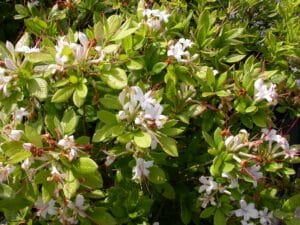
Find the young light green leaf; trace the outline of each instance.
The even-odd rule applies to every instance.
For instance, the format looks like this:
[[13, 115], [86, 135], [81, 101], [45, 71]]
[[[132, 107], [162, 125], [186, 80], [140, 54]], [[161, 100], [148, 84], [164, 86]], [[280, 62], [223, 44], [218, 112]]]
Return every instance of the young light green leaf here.
[[146, 148], [150, 147], [151, 143], [151, 137], [148, 133], [144, 132], [139, 132], [134, 134], [134, 143], [138, 146], [142, 148]]

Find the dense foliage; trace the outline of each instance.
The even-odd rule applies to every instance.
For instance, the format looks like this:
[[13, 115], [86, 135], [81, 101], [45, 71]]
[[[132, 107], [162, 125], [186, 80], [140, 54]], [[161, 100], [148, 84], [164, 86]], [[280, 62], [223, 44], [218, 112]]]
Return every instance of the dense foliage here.
[[298, 120], [300, 113], [299, 83], [300, 55], [300, 1], [290, 0], [210, 0], [134, 1], [61, 0], [57, 1], [27, 1], [23, 4], [15, 4], [16, 20], [24, 21], [24, 32], [15, 44], [9, 41], [0, 44], [0, 207], [2, 222], [6, 224], [93, 224], [107, 225], [124, 224], [156, 225], [183, 224], [245, 225], [258, 224], [266, 225], [279, 224], [295, 225], [300, 223], [300, 184], [293, 166], [299, 159], [299, 146], [289, 144], [289, 133]]

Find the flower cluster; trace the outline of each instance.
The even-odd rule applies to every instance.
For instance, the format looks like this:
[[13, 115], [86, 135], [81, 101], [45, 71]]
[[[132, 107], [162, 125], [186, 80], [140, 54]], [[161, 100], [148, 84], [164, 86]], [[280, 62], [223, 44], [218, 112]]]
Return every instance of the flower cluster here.
[[79, 39], [79, 44], [75, 42], [70, 42], [66, 36], [63, 36], [59, 38], [55, 47], [56, 51], [55, 59], [57, 64], [52, 64], [47, 67], [47, 70], [50, 70], [54, 74], [57, 70], [62, 71], [69, 65], [77, 65], [83, 62], [92, 63], [98, 63], [103, 61], [105, 54], [100, 46], [93, 47], [96, 52], [95, 57], [90, 52], [91, 49], [89, 39], [84, 33], [80, 32], [76, 32], [74, 36]]
[[254, 84], [255, 90], [255, 101], [258, 102], [264, 99], [266, 100], [271, 104], [276, 104], [278, 95], [276, 91], [276, 85], [271, 83], [269, 86], [269, 87], [265, 84], [262, 78], [260, 78], [256, 80]]
[[143, 16], [146, 17], [146, 23], [150, 28], [158, 30], [161, 29], [162, 25], [162, 23], [167, 23], [170, 15], [165, 11], [161, 11], [156, 9], [145, 9], [143, 12]]
[[264, 208], [263, 210], [259, 211], [256, 209], [254, 203], [251, 203], [247, 204], [247, 202], [243, 199], [241, 199], [240, 202], [240, 209], [235, 210], [234, 213], [237, 217], [243, 217], [243, 219], [241, 222], [242, 225], [253, 225], [255, 224], [248, 220], [253, 219], [259, 219], [261, 225], [269, 225], [273, 224], [273, 216], [272, 212], [269, 212], [268, 208]]
[[123, 110], [119, 111], [118, 116], [120, 120], [124, 120], [131, 121], [133, 120], [136, 125], [140, 125], [147, 130], [155, 128], [162, 128], [163, 125], [167, 118], [166, 116], [162, 115], [163, 108], [155, 99], [151, 97], [152, 91], [148, 91], [145, 95], [139, 86], [135, 86], [128, 88], [124, 89], [119, 95], [119, 100], [122, 105]]
[[179, 62], [189, 62], [196, 59], [198, 56], [199, 55], [195, 54], [191, 57], [190, 53], [187, 49], [191, 47], [193, 44], [193, 42], [192, 41], [188, 39], [180, 38], [176, 44], [174, 46], [173, 44], [169, 46], [169, 48], [167, 54], [169, 57], [173, 57]]

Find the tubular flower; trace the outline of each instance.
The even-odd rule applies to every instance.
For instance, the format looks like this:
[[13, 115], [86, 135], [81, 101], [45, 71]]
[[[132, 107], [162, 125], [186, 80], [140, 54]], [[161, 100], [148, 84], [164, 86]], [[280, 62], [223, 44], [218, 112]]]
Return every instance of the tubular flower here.
[[264, 99], [268, 101], [268, 102], [272, 104], [276, 104], [277, 102], [277, 98], [278, 94], [277, 94], [275, 89], [276, 87], [277, 86], [271, 83], [269, 87], [269, 89], [264, 83], [263, 79], [259, 78], [259, 79], [255, 81], [254, 85], [255, 89], [255, 101], [260, 101]]
[[148, 177], [149, 173], [149, 167], [150, 169], [153, 165], [153, 161], [145, 161], [145, 160], [141, 158], [137, 158], [136, 161], [136, 165], [137, 166], [133, 167], [132, 171], [134, 174], [135, 175], [131, 178], [134, 180], [141, 180], [143, 176], [144, 177]]
[[205, 176], [201, 176], [199, 179], [199, 180], [202, 184], [199, 189], [199, 191], [200, 193], [205, 191], [207, 194], [211, 194], [212, 191], [217, 189], [218, 188], [218, 184], [214, 181], [212, 177], [210, 177], [206, 178]]

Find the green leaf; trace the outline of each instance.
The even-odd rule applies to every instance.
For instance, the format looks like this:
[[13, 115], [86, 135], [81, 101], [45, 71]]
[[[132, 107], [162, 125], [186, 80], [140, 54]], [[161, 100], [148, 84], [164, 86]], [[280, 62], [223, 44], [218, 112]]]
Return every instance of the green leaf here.
[[92, 213], [89, 215], [96, 224], [107, 225], [117, 225], [117, 221], [108, 213], [106, 208], [102, 207], [97, 207], [95, 208], [94, 208]]
[[85, 175], [86, 174], [91, 174], [97, 171], [98, 167], [97, 163], [91, 159], [87, 157], [81, 157], [74, 163], [73, 164], [73, 169], [79, 174]]
[[296, 208], [300, 206], [300, 194], [299, 194], [292, 196], [292, 197], [285, 201], [282, 208], [284, 211], [293, 212]]
[[64, 87], [64, 88], [57, 90], [55, 94], [53, 96], [51, 100], [51, 101], [55, 103], [59, 103], [67, 101], [72, 95], [74, 91], [74, 87]]
[[215, 213], [216, 209], [217, 208], [211, 207], [209, 207], [205, 209], [201, 212], [200, 217], [201, 218], [207, 218], [211, 216]]
[[185, 225], [189, 224], [192, 218], [191, 211], [188, 209], [186, 200], [183, 196], [180, 200], [181, 214], [181, 219], [184, 225], [185, 223]]
[[207, 68], [206, 76], [207, 82], [212, 91], [214, 90], [215, 80], [215, 76], [210, 68]]
[[29, 32], [33, 33], [38, 36], [39, 36], [47, 30], [48, 26], [46, 22], [42, 20], [37, 17], [33, 18], [31, 18], [24, 20], [26, 26]]
[[123, 89], [127, 84], [127, 76], [124, 70], [123, 70], [119, 68], [113, 68], [113, 69], [101, 75], [101, 79], [105, 82], [106, 82], [108, 86], [114, 89]]
[[267, 125], [266, 116], [263, 111], [259, 111], [255, 113], [252, 117], [253, 120], [256, 125], [263, 128], [267, 127]]
[[0, 198], [3, 199], [11, 198], [15, 197], [15, 193], [13, 189], [10, 186], [3, 183], [0, 183]]
[[20, 162], [26, 159], [31, 156], [31, 152], [27, 150], [23, 150], [18, 152], [17, 153], [10, 157], [7, 161], [8, 164], [15, 164]]
[[157, 184], [162, 184], [166, 182], [167, 181], [165, 175], [164, 171], [160, 168], [156, 166], [151, 166], [153, 167], [149, 168], [149, 173], [150, 171], [148, 178], [152, 183]]
[[134, 134], [134, 141], [137, 146], [143, 148], [147, 148], [151, 146], [151, 141], [152, 141], [151, 137], [148, 133], [144, 132], [139, 132]]
[[168, 66], [167, 65], [167, 64], [163, 62], [159, 62], [157, 63], [153, 66], [152, 71], [154, 74], [158, 74], [159, 73]]
[[119, 101], [117, 97], [112, 95], [108, 95], [108, 94], [106, 95], [102, 98], [99, 99], [100, 103], [104, 106], [109, 109], [113, 109], [120, 110], [122, 109], [122, 106]]
[[63, 134], [65, 135], [69, 135], [75, 132], [75, 129], [78, 123], [79, 117], [80, 116], [77, 116], [73, 109], [68, 109], [70, 110], [66, 110], [63, 116], [61, 123], [60, 123], [63, 130]]
[[15, 8], [18, 14], [22, 15], [23, 17], [21, 18], [23, 18], [29, 15], [29, 13], [26, 7], [25, 7], [21, 4], [15, 4]]
[[121, 124], [106, 124], [100, 129], [96, 130], [96, 131], [93, 136], [93, 142], [101, 142], [106, 140], [106, 139], [118, 136], [122, 134], [124, 130], [124, 126]]
[[7, 212], [17, 212], [19, 210], [32, 205], [32, 202], [28, 201], [26, 198], [19, 196], [14, 197], [16, 198], [11, 198], [0, 200], [0, 211]]
[[247, 108], [246, 108], [245, 112], [248, 113], [256, 112], [258, 109], [258, 107], [256, 106], [251, 106]]
[[34, 79], [30, 79], [28, 83], [28, 89], [32, 95], [42, 100], [48, 97], [48, 85], [46, 81], [44, 79], [40, 78], [32, 78]]
[[85, 97], [81, 97], [79, 94], [78, 89], [75, 89], [74, 93], [73, 94], [73, 101], [74, 105], [78, 107], [79, 108], [83, 105], [85, 101]]
[[222, 209], [217, 209], [214, 216], [214, 225], [226, 225], [226, 217], [222, 211], [220, 210]]
[[69, 199], [70, 199], [76, 195], [77, 190], [79, 187], [79, 183], [75, 177], [74, 176], [71, 170], [67, 170], [65, 174], [66, 174], [65, 185], [64, 183], [63, 189], [64, 195]]
[[43, 146], [42, 142], [42, 138], [40, 134], [39, 134], [35, 128], [28, 125], [26, 125], [25, 128], [25, 133], [26, 137], [30, 143], [31, 143], [39, 147], [42, 147]]
[[227, 63], [235, 63], [240, 61], [246, 57], [246, 55], [233, 54], [229, 56], [228, 56], [226, 60]]
[[43, 62], [41, 63], [53, 62], [55, 60], [52, 55], [51, 55], [47, 53], [37, 52], [39, 53], [30, 53], [26, 54], [26, 60], [27, 60], [32, 63], [39, 63]]
[[127, 68], [131, 70], [141, 70], [144, 66], [142, 60], [130, 60], [128, 64], [127, 63]]
[[178, 157], [178, 152], [175, 139], [165, 136], [159, 135], [157, 137], [160, 144], [164, 152], [165, 152], [169, 155], [174, 157]]
[[212, 147], [216, 147], [215, 143], [213, 139], [207, 132], [203, 131], [202, 132], [203, 137], [208, 144]]
[[137, 29], [137, 27], [133, 28], [131, 28], [124, 30], [122, 30], [116, 33], [117, 34], [113, 36], [111, 40], [112, 41], [117, 41], [123, 39], [128, 36], [135, 32]]
[[50, 201], [53, 195], [55, 188], [56, 187], [55, 182], [51, 182], [47, 181], [49, 182], [44, 182], [42, 188], [42, 198], [43, 202], [47, 202]]
[[115, 114], [112, 113], [108, 111], [104, 110], [100, 110], [97, 114], [98, 118], [103, 122], [106, 124], [118, 124], [118, 122]]

